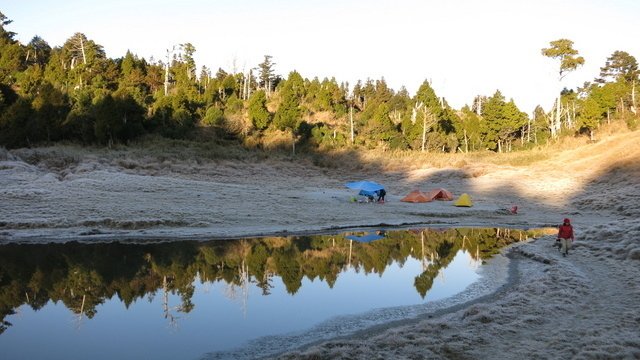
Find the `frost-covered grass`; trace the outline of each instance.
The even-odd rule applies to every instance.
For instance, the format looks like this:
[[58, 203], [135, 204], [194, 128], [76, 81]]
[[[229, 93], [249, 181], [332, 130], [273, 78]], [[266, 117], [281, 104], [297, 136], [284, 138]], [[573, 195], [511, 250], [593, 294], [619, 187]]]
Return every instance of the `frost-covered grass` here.
[[[375, 225], [430, 224], [437, 226], [501, 226], [523, 228], [553, 226], [569, 216], [575, 225], [577, 242], [569, 257], [564, 259], [551, 245], [553, 237], [542, 238], [518, 248], [512, 255], [517, 262], [518, 280], [511, 289], [466, 307], [366, 337], [336, 340], [286, 355], [282, 358], [324, 359], [505, 358], [639, 358], [640, 298], [640, 228], [637, 220], [640, 216], [640, 131], [616, 135], [574, 148], [541, 150], [539, 159], [522, 159], [523, 165], [517, 165], [520, 154], [504, 154], [494, 158], [484, 154], [430, 154], [346, 151], [292, 158], [288, 153], [225, 147], [215, 143], [186, 142], [152, 138], [129, 145], [110, 148], [85, 148], [69, 145], [34, 149], [0, 150], [0, 242], [89, 241], [110, 241], [115, 239], [240, 237], [246, 235], [300, 232]], [[475, 205], [470, 208], [460, 208], [443, 201], [411, 205], [398, 201], [408, 192], [416, 188], [427, 190], [443, 186], [455, 194], [471, 193]], [[346, 180], [374, 179], [388, 188], [386, 204], [356, 204], [349, 202], [354, 192], [344, 187]], [[502, 215], [495, 210], [519, 204], [519, 215]]]

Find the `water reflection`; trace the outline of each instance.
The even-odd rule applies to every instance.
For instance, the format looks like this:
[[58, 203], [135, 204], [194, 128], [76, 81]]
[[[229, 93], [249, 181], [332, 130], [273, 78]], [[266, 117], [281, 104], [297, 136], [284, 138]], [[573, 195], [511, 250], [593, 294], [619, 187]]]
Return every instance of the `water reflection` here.
[[[372, 275], [380, 281], [371, 286], [377, 297], [388, 292], [390, 287], [405, 284], [414, 289], [415, 299], [406, 295], [389, 303], [375, 303], [370, 306], [395, 306], [400, 301], [417, 303], [426, 299], [436, 277], [462, 250], [472, 269], [505, 245], [534, 236], [535, 231], [460, 228], [456, 229], [421, 229], [379, 232], [354, 232], [336, 235], [278, 237], [202, 242], [189, 241], [140, 245], [116, 243], [91, 244], [77, 243], [38, 245], [12, 244], [0, 246], [0, 350], [0, 355], [11, 346], [3, 341], [22, 320], [36, 328], [48, 323], [47, 319], [26, 319], [15, 315], [18, 309], [31, 309], [35, 313], [47, 306], [58, 307], [60, 303], [74, 314], [74, 327], [79, 328], [105, 311], [110, 317], [114, 317], [113, 303], [121, 303], [128, 309], [141, 303], [160, 304], [165, 327], [177, 329], [182, 321], [199, 306], [209, 312], [222, 311], [211, 316], [221, 328], [231, 329], [224, 314], [229, 305], [204, 299], [214, 286], [242, 310], [242, 318], [228, 321], [247, 322], [247, 328], [256, 327], [247, 320], [256, 321], [269, 312], [286, 311], [292, 298], [299, 298], [308, 309], [318, 313], [331, 297], [345, 291], [343, 299], [353, 299], [366, 292], [359, 287]], [[200, 354], [216, 348], [212, 339], [202, 339], [205, 348], [192, 350]], [[128, 314], [121, 327], [132, 326], [142, 315]], [[231, 337], [262, 336], [264, 331], [240, 335], [226, 334]], [[265, 327], [277, 332], [278, 326], [265, 319]], [[328, 309], [322, 316], [328, 317], [341, 312]], [[412, 275], [403, 272], [402, 268], [411, 268], [418, 263]], [[299, 294], [303, 286], [315, 295]], [[339, 281], [345, 281], [344, 288], [335, 289]], [[251, 316], [247, 315], [249, 303], [254, 311]], [[319, 284], [323, 284], [324, 291], [315, 291]], [[269, 298], [277, 298], [277, 304], [270, 303]], [[345, 306], [341, 311], [356, 311]], [[190, 319], [189, 327], [199, 319]], [[281, 326], [283, 331], [294, 328]], [[184, 331], [203, 331], [199, 328]], [[276, 311], [273, 306], [284, 307]]]

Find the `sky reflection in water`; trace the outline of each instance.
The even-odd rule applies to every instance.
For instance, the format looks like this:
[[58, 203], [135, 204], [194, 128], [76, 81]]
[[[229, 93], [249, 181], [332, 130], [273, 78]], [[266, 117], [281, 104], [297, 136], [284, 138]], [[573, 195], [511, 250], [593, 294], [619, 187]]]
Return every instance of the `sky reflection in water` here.
[[0, 245], [0, 315], [2, 319], [0, 338], [0, 359], [137, 359], [141, 358], [170, 359], [198, 358], [207, 352], [228, 350], [258, 337], [303, 330], [335, 316], [361, 313], [377, 308], [417, 304], [448, 297], [461, 291], [478, 278], [475, 268], [501, 246], [531, 236], [528, 232], [491, 229], [416, 229], [385, 232], [383, 238], [366, 244], [344, 238], [350, 235], [363, 236], [362, 232], [333, 235], [137, 245], [111, 244]]

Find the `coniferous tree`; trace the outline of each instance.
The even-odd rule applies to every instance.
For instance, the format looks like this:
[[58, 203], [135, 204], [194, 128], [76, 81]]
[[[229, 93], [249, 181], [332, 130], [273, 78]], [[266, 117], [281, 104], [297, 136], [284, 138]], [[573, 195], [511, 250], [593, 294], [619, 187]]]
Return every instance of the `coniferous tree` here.
[[295, 71], [292, 71], [280, 91], [280, 96], [282, 97], [282, 101], [275, 114], [273, 124], [278, 128], [282, 130], [288, 129], [291, 133], [292, 137], [292, 152], [295, 154], [296, 131], [301, 120], [302, 110], [300, 106], [301, 102], [304, 97], [304, 81], [299, 73]]
[[[578, 51], [573, 48], [573, 41], [566, 39], [558, 39], [560, 40], [550, 41], [550, 48], [543, 48], [541, 51], [544, 56], [559, 60], [558, 81], [561, 83], [563, 79], [569, 72], [577, 69], [578, 67], [583, 65], [585, 61], [583, 57], [578, 55]], [[562, 111], [561, 102], [561, 96], [558, 96], [556, 102], [555, 113], [550, 126], [551, 134], [553, 138], [557, 137], [561, 127], [561, 115]]]
[[253, 93], [249, 99], [248, 111], [248, 115], [250, 120], [255, 127], [259, 130], [263, 130], [267, 128], [270, 124], [271, 120], [271, 115], [267, 109], [266, 104], [267, 100], [266, 98], [266, 94], [262, 89]]
[[32, 121], [33, 110], [29, 101], [24, 98], [19, 98], [10, 105], [5, 107], [5, 109], [0, 115], [0, 144], [1, 144], [9, 148], [28, 146], [32, 144], [29, 134], [29, 130], [32, 129], [31, 121]]
[[9, 84], [9, 85], [14, 83], [19, 72], [24, 70], [24, 50], [20, 43], [14, 39], [15, 33], [5, 29], [6, 26], [13, 22], [0, 12], [0, 83]]
[[461, 124], [460, 126], [462, 135], [460, 138], [460, 130], [458, 133], [460, 146], [464, 152], [475, 151], [482, 149], [481, 119], [479, 115], [468, 106], [464, 106], [461, 111]]
[[270, 96], [272, 90], [275, 86], [274, 81], [275, 81], [274, 70], [275, 63], [272, 62], [272, 55], [264, 55], [264, 61], [258, 65], [259, 73], [260, 71], [259, 80], [259, 86], [264, 89], [267, 96]]
[[34, 36], [31, 41], [27, 45], [25, 51], [26, 52], [25, 59], [25, 63], [28, 65], [38, 64], [41, 66], [45, 66], [49, 59], [52, 50], [48, 43], [39, 36]]
[[141, 105], [147, 105], [150, 89], [145, 81], [147, 76], [147, 65], [145, 61], [132, 54], [129, 50], [120, 62], [120, 73], [117, 80], [118, 82], [118, 90], [127, 92]]
[[483, 130], [485, 142], [490, 149], [501, 152], [510, 150], [510, 144], [516, 134], [527, 121], [527, 115], [519, 110], [512, 99], [507, 103], [504, 97], [498, 89], [492, 97], [488, 98], [484, 107], [482, 115], [483, 119]]
[[486, 145], [489, 149], [502, 152], [500, 134], [505, 118], [504, 112], [503, 111], [506, 104], [505, 99], [499, 90], [497, 90], [494, 95], [488, 98], [483, 108], [482, 114], [483, 120], [483, 138]]
[[[101, 66], [106, 60], [106, 55], [102, 46], [97, 44], [93, 40], [89, 40], [83, 33], [76, 33], [66, 41], [62, 49], [62, 59], [64, 68], [67, 72], [66, 75], [72, 89], [81, 89], [86, 86], [93, 88], [93, 79], [101, 74], [100, 70], [105, 68]], [[96, 87], [101, 87], [95, 83]]]
[[604, 66], [600, 68], [600, 78], [595, 81], [602, 83], [609, 81], [623, 81], [627, 83], [630, 83], [638, 78], [639, 73], [637, 59], [624, 51], [616, 51], [609, 57], [608, 57]]
[[597, 100], [592, 97], [588, 97], [588, 98], [584, 100], [580, 114], [578, 118], [579, 123], [578, 126], [582, 129], [588, 130], [591, 141], [594, 140], [594, 130], [598, 127], [603, 115], [603, 110]]
[[538, 105], [534, 110], [531, 125], [530, 135], [531, 137], [530, 141], [532, 141], [537, 144], [540, 143], [546, 143], [550, 135], [549, 130], [549, 118], [547, 114], [542, 107]]
[[68, 99], [62, 92], [54, 88], [50, 83], [46, 82], [38, 87], [32, 102], [32, 106], [34, 113], [34, 118], [33, 127], [30, 131], [32, 141], [37, 142], [44, 141], [49, 142], [63, 140], [62, 126], [69, 111], [68, 103]]

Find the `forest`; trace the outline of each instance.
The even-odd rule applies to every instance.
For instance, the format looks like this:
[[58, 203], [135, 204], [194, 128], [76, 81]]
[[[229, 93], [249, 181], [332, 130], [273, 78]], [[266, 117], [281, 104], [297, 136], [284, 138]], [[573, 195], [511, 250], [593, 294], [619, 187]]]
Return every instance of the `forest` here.
[[50, 301], [61, 302], [73, 312], [92, 318], [96, 313], [96, 307], [116, 295], [126, 306], [149, 295], [173, 293], [181, 297], [180, 312], [188, 313], [195, 307], [191, 300], [195, 290], [194, 281], [226, 284], [233, 288], [258, 287], [263, 297], [269, 295], [276, 277], [281, 279], [288, 293], [293, 295], [301, 288], [304, 278], [322, 281], [332, 288], [345, 270], [350, 268], [369, 274], [382, 274], [391, 263], [404, 264], [408, 258], [419, 259], [423, 265], [423, 272], [414, 278], [415, 290], [424, 298], [440, 270], [451, 262], [459, 250], [465, 250], [476, 262], [489, 258], [506, 245], [542, 235], [546, 230], [484, 229], [461, 228], [457, 229], [421, 229], [387, 232], [385, 238], [371, 243], [361, 243], [345, 238], [346, 234], [301, 236], [284, 238], [277, 237], [201, 242], [172, 242], [152, 244], [105, 243], [29, 244], [8, 244], [0, 247], [0, 334], [12, 325], [3, 319], [24, 303], [38, 311]]
[[[177, 44], [167, 50], [165, 59], [143, 59], [130, 50], [123, 58], [108, 58], [102, 46], [82, 33], [72, 34], [62, 46], [51, 47], [44, 38], [35, 35], [27, 45], [15, 40], [17, 34], [9, 30], [12, 20], [0, 12], [0, 146], [12, 148], [48, 145], [63, 141], [84, 145], [111, 146], [130, 142], [148, 135], [193, 141], [212, 141], [225, 146], [239, 145], [251, 149], [298, 151], [352, 148], [438, 152], [511, 151], [530, 148], [556, 140], [564, 136], [588, 136], [594, 141], [594, 131], [603, 124], [618, 121], [635, 130], [638, 123], [635, 89], [640, 74], [636, 58], [624, 51], [616, 51], [609, 56], [597, 77], [576, 89], [562, 89], [552, 109], [545, 111], [539, 104], [531, 114], [518, 108], [513, 99], [507, 99], [498, 89], [491, 95], [479, 94], [460, 109], [453, 109], [425, 80], [413, 96], [403, 87], [397, 91], [388, 87], [384, 79], [368, 79], [352, 84], [331, 79], [306, 78], [295, 70], [285, 76], [275, 73], [274, 58], [265, 54], [263, 62], [245, 72], [197, 67], [194, 58], [195, 48], [191, 43]], [[562, 78], [586, 62], [569, 39], [552, 40], [539, 54], [557, 63], [558, 77], [548, 81], [557, 81], [559, 90]]]

